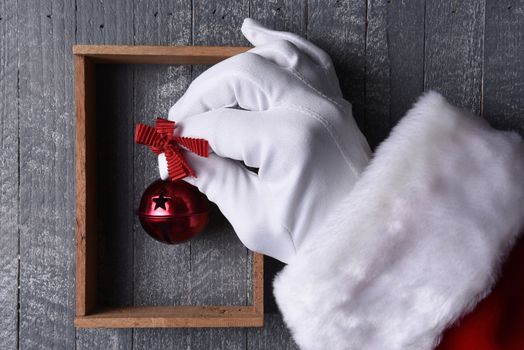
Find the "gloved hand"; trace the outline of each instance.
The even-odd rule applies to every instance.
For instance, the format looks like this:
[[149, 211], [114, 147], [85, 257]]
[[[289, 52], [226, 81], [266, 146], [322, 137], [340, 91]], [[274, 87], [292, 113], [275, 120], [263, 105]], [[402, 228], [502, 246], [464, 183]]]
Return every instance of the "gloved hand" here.
[[[322, 228], [328, 215], [339, 201], [350, 192], [356, 180], [368, 162], [371, 150], [353, 119], [350, 103], [343, 98], [331, 59], [325, 52], [306, 40], [294, 34], [269, 30], [246, 18], [242, 27], [243, 34], [255, 47], [247, 52], [228, 59], [208, 69], [191, 84], [187, 91], [170, 110], [168, 119], [177, 122], [180, 135], [208, 139], [212, 153], [206, 160], [185, 151], [186, 158], [196, 172], [198, 178], [188, 177], [184, 179], [195, 185], [213, 201], [231, 223], [240, 239], [249, 249], [271, 256], [284, 262], [290, 261], [308, 233]], [[163, 179], [168, 177], [165, 157], [162, 153], [159, 157], [160, 174]], [[243, 161], [247, 166], [259, 168], [258, 175], [242, 166], [239, 161]]]

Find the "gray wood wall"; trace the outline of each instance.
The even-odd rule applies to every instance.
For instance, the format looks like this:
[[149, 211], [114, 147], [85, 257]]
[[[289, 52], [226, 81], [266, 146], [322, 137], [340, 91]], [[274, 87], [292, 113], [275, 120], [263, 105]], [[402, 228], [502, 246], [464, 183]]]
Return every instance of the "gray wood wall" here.
[[[345, 96], [353, 103], [356, 120], [373, 146], [380, 143], [423, 90], [437, 89], [458, 105], [482, 115], [498, 128], [524, 131], [524, 1], [498, 0], [457, 1], [453, 0], [336, 0], [244, 0], [240, 1], [170, 0], [149, 1], [129, 0], [0, 0], [0, 349], [295, 349], [270, 293], [271, 279], [282, 265], [266, 258], [266, 326], [261, 329], [182, 329], [74, 330], [74, 111], [71, 46], [76, 43], [133, 44], [248, 45], [238, 30], [244, 17], [250, 16], [273, 28], [292, 31], [307, 37], [332, 54]], [[115, 233], [101, 238], [100, 260], [101, 264], [100, 289], [107, 304], [250, 303], [250, 257], [215, 207], [209, 231], [190, 244], [173, 247], [162, 246], [145, 237], [132, 214], [142, 189], [156, 176], [153, 154], [130, 143], [135, 122], [163, 115], [203, 67], [118, 66], [101, 70], [98, 97], [102, 102], [99, 115], [108, 127], [100, 136], [100, 143], [110, 142], [116, 152], [99, 155], [106, 175], [100, 187], [100, 194], [115, 193], [100, 203], [100, 231]], [[108, 216], [108, 208], [118, 208]]]

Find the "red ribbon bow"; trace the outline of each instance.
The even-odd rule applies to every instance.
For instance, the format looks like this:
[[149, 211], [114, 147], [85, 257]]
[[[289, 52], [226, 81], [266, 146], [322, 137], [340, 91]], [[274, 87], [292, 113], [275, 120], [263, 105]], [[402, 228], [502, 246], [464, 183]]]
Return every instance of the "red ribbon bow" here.
[[208, 141], [204, 139], [186, 137], [174, 136], [174, 131], [177, 127], [175, 122], [161, 118], [157, 118], [154, 128], [144, 124], [136, 124], [135, 141], [136, 143], [149, 146], [151, 150], [157, 154], [164, 152], [167, 160], [169, 178], [173, 181], [178, 180], [190, 175], [196, 177], [194, 170], [189, 165], [184, 157], [180, 145], [198, 155], [204, 157], [208, 157]]

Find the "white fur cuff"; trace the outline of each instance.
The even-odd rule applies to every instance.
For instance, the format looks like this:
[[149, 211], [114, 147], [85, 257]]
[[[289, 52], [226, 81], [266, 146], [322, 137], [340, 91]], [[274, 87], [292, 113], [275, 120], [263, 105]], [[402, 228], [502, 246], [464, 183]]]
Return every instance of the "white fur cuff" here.
[[488, 293], [494, 282], [501, 262], [511, 247], [524, 223], [524, 144], [517, 134], [493, 130], [479, 118], [469, 115], [448, 104], [440, 94], [432, 92], [425, 94], [378, 149], [374, 158], [350, 194], [329, 219], [325, 230], [308, 236], [294, 258], [274, 280], [274, 291], [279, 307], [299, 346], [304, 349], [413, 350], [434, 349], [443, 330], [472, 307]]

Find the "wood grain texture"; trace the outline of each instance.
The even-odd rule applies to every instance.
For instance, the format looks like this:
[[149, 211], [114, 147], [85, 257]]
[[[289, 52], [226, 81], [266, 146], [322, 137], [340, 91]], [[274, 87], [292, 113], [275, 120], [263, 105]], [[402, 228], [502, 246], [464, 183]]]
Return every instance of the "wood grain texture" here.
[[255, 0], [250, 0], [250, 17], [258, 21], [263, 25], [272, 29], [284, 31], [289, 31], [304, 36], [306, 35], [307, 25], [306, 19], [307, 15], [307, 0], [277, 0], [273, 1]]
[[[155, 241], [144, 232], [136, 217], [134, 223], [134, 305], [190, 305], [190, 291], [189, 276], [191, 272], [190, 252], [190, 244], [170, 246]], [[166, 117], [170, 106], [181, 96], [191, 81], [191, 66], [139, 66], [133, 67], [135, 78], [134, 85], [134, 122], [151, 124], [156, 117]], [[178, 45], [187, 45], [191, 43], [191, 1], [161, 1], [154, 3], [146, 1], [137, 1], [134, 5], [135, 44]], [[189, 348], [191, 331], [187, 329], [135, 329], [133, 333], [133, 349]], [[157, 157], [146, 147], [135, 144], [134, 157], [134, 204], [137, 208], [143, 191], [153, 180], [158, 179]]]
[[235, 46], [246, 46], [249, 44], [240, 31], [241, 26], [244, 19], [249, 16], [249, 0], [232, 1], [220, 0], [215, 1], [197, 0], [193, 0], [193, 18], [192, 45]]
[[299, 349], [298, 347], [291, 337], [290, 333], [282, 319], [282, 316], [278, 313], [270, 313], [265, 315], [265, 327], [257, 329], [249, 329], [248, 331], [247, 349], [275, 349], [284, 350]]
[[368, 22], [366, 36], [366, 71], [365, 132], [369, 143], [373, 149], [388, 136], [390, 130], [412, 105], [423, 90], [424, 76], [424, 1], [400, 1], [368, 0], [367, 17]]
[[114, 44], [129, 45], [133, 44], [133, 36], [134, 32], [133, 25], [133, 9], [132, 0], [120, 0], [116, 1], [106, 0], [100, 0], [98, 1], [76, 1], [76, 12], [77, 44]]
[[425, 90], [434, 89], [444, 94], [452, 103], [470, 110], [476, 113], [480, 112], [482, 72], [482, 47], [484, 28], [484, 10], [485, 4], [484, 0], [474, 1], [426, 0], [425, 47]]
[[524, 3], [517, 1], [498, 1], [486, 0], [486, 26], [484, 42], [484, 66], [483, 89], [483, 115], [493, 126], [506, 130], [517, 130], [524, 136], [524, 67], [523, 63], [524, 51]]
[[236, 54], [242, 53], [245, 49], [244, 47], [212, 46], [188, 46], [183, 45], [171, 46], [149, 45], [137, 45], [133, 46], [125, 45], [75, 45], [73, 48], [73, 53], [90, 57], [96, 62], [102, 64], [106, 63], [111, 64], [115, 63], [126, 64], [170, 64], [174, 65], [191, 64], [196, 64], [207, 65], [212, 64]]
[[[132, 116], [133, 108], [133, 98], [132, 73], [129, 68], [117, 67], [111, 70], [100, 66], [94, 74], [96, 94], [96, 125], [105, 124], [106, 128], [97, 128], [96, 146], [98, 150], [96, 160], [98, 166], [95, 175], [97, 183], [96, 200], [97, 268], [97, 304], [121, 305], [133, 303], [132, 289], [133, 271], [132, 267], [133, 241], [128, 237], [132, 233], [133, 217], [132, 198], [130, 190], [132, 183], [132, 145], [129, 140], [133, 134]], [[76, 43], [87, 44], [133, 44], [133, 10], [131, 1], [106, 1], [78, 1], [76, 5]], [[132, 347], [132, 330], [95, 330], [77, 329], [76, 349], [128, 349]], [[105, 148], [111, 152], [101, 152]], [[121, 103], [114, 104], [115, 99]], [[117, 195], [109, 195], [113, 191]]]
[[[340, 83], [343, 94], [353, 105], [353, 114], [358, 124], [361, 128], [365, 127], [365, 92], [366, 40], [365, 36], [366, 30], [366, 2], [349, 0], [330, 1], [329, 5], [323, 0], [308, 0], [307, 9], [307, 38], [325, 50], [332, 57]], [[364, 128], [365, 132], [369, 131]]]
[[76, 268], [75, 272], [76, 296], [76, 315], [82, 316], [94, 309], [96, 305], [96, 287], [97, 283], [96, 268], [96, 196], [96, 147], [95, 100], [95, 75], [93, 63], [85, 57], [75, 56], [74, 61], [75, 71], [74, 75], [75, 95], [75, 121], [76, 125], [75, 146], [76, 208]]
[[2, 1], [0, 5], [0, 64], [0, 202], [0, 341], [0, 349], [16, 349], [18, 345], [18, 288], [19, 266], [18, 195], [19, 187], [18, 156], [19, 152], [18, 145], [19, 127], [18, 104], [18, 36], [17, 29], [18, 19], [16, 1]]
[[[254, 306], [226, 306], [218, 305], [212, 306], [208, 305], [204, 306], [185, 306], [131, 306], [101, 310], [93, 314], [76, 318], [75, 325], [79, 327], [124, 328], [170, 328], [231, 327], [260, 327], [262, 323], [260, 317], [254, 311]], [[154, 333], [160, 331], [153, 329], [146, 329], [144, 334]], [[154, 339], [144, 339], [149, 345], [154, 344]], [[142, 347], [143, 343], [141, 339], [140, 343], [135, 342], [135, 346]], [[178, 335], [177, 344], [181, 343]], [[136, 329], [135, 333], [142, 330]], [[174, 329], [168, 332], [173, 333]]]
[[[424, 70], [422, 88], [439, 90], [454, 102], [476, 112], [480, 111], [496, 127], [524, 132], [523, 67], [521, 60], [524, 53], [523, 2], [511, 0], [451, 1], [397, 1], [357, 0], [326, 1], [244, 0], [239, 2], [188, 0], [150, 2], [139, 0], [26, 1], [4, 0], [0, 5], [0, 118], [1, 151], [0, 262], [1, 295], [0, 348], [16, 348], [18, 336], [22, 349], [71, 349], [75, 347], [73, 283], [74, 279], [73, 260], [74, 204], [72, 71], [71, 43], [82, 44], [154, 44], [176, 42], [182, 36], [184, 44], [248, 45], [239, 32], [242, 19], [249, 13], [255, 18], [278, 29], [288, 29], [307, 36], [333, 56], [345, 96], [354, 104], [355, 117], [372, 143], [379, 143], [420, 90], [420, 70]], [[76, 347], [88, 349], [170, 348], [295, 349], [270, 294], [266, 293], [266, 320], [264, 329], [229, 331], [210, 329], [202, 331], [188, 330], [111, 330], [78, 330]], [[178, 96], [193, 77], [202, 71], [197, 69], [183, 84], [171, 83], [161, 87], [160, 97], [146, 96], [140, 107], [145, 114], [147, 101], [156, 101], [158, 109], [163, 95]], [[11, 290], [18, 273], [20, 278], [20, 329], [14, 320], [16, 303]], [[18, 246], [18, 234], [13, 234], [13, 225], [20, 233], [20, 268], [13, 266]], [[266, 277], [274, 274], [283, 266], [267, 258], [270, 262]], [[19, 168], [20, 180], [13, 170], [12, 159], [3, 155], [18, 152], [14, 168]], [[191, 9], [182, 16], [181, 26], [177, 25], [179, 8]], [[245, 254], [245, 271], [248, 276], [252, 256]], [[21, 199], [15, 211], [10, 210], [14, 194]], [[246, 301], [251, 302], [252, 297], [247, 280], [245, 285]], [[220, 299], [212, 293], [191, 300]], [[151, 87], [156, 77], [146, 78], [147, 69], [141, 73]], [[14, 74], [19, 64], [20, 70], [18, 91]], [[10, 118], [16, 110], [21, 111], [17, 123]], [[133, 78], [141, 67], [128, 68]], [[145, 300], [149, 297], [142, 287], [139, 293]], [[196, 263], [192, 255], [188, 265], [194, 267]], [[425, 50], [420, 53], [420, 39]]]
[[70, 349], [75, 347], [75, 332], [72, 326], [74, 314], [74, 178], [74, 127], [73, 78], [71, 47], [74, 43], [75, 27], [74, 3], [67, 1], [48, 1], [35, 3], [18, 1], [20, 53], [19, 97], [20, 123], [20, 268], [20, 310], [19, 347], [25, 349]]
[[85, 328], [83, 329], [77, 329], [77, 334], [76, 349], [103, 350], [128, 350], [132, 348], [131, 342], [127, 340], [131, 331], [130, 329], [108, 329], [92, 328], [94, 329]]
[[[253, 260], [252, 267], [252, 274], [251, 278], [253, 281], [251, 289], [253, 290], [249, 293], [251, 297], [247, 296], [247, 303], [252, 306], [252, 307], [256, 313], [263, 316], [264, 312], [264, 289], [265, 291], [264, 282], [264, 255], [260, 253], [256, 253], [250, 252], [249, 256], [252, 258], [247, 260]], [[251, 280], [248, 277], [247, 280]]]

